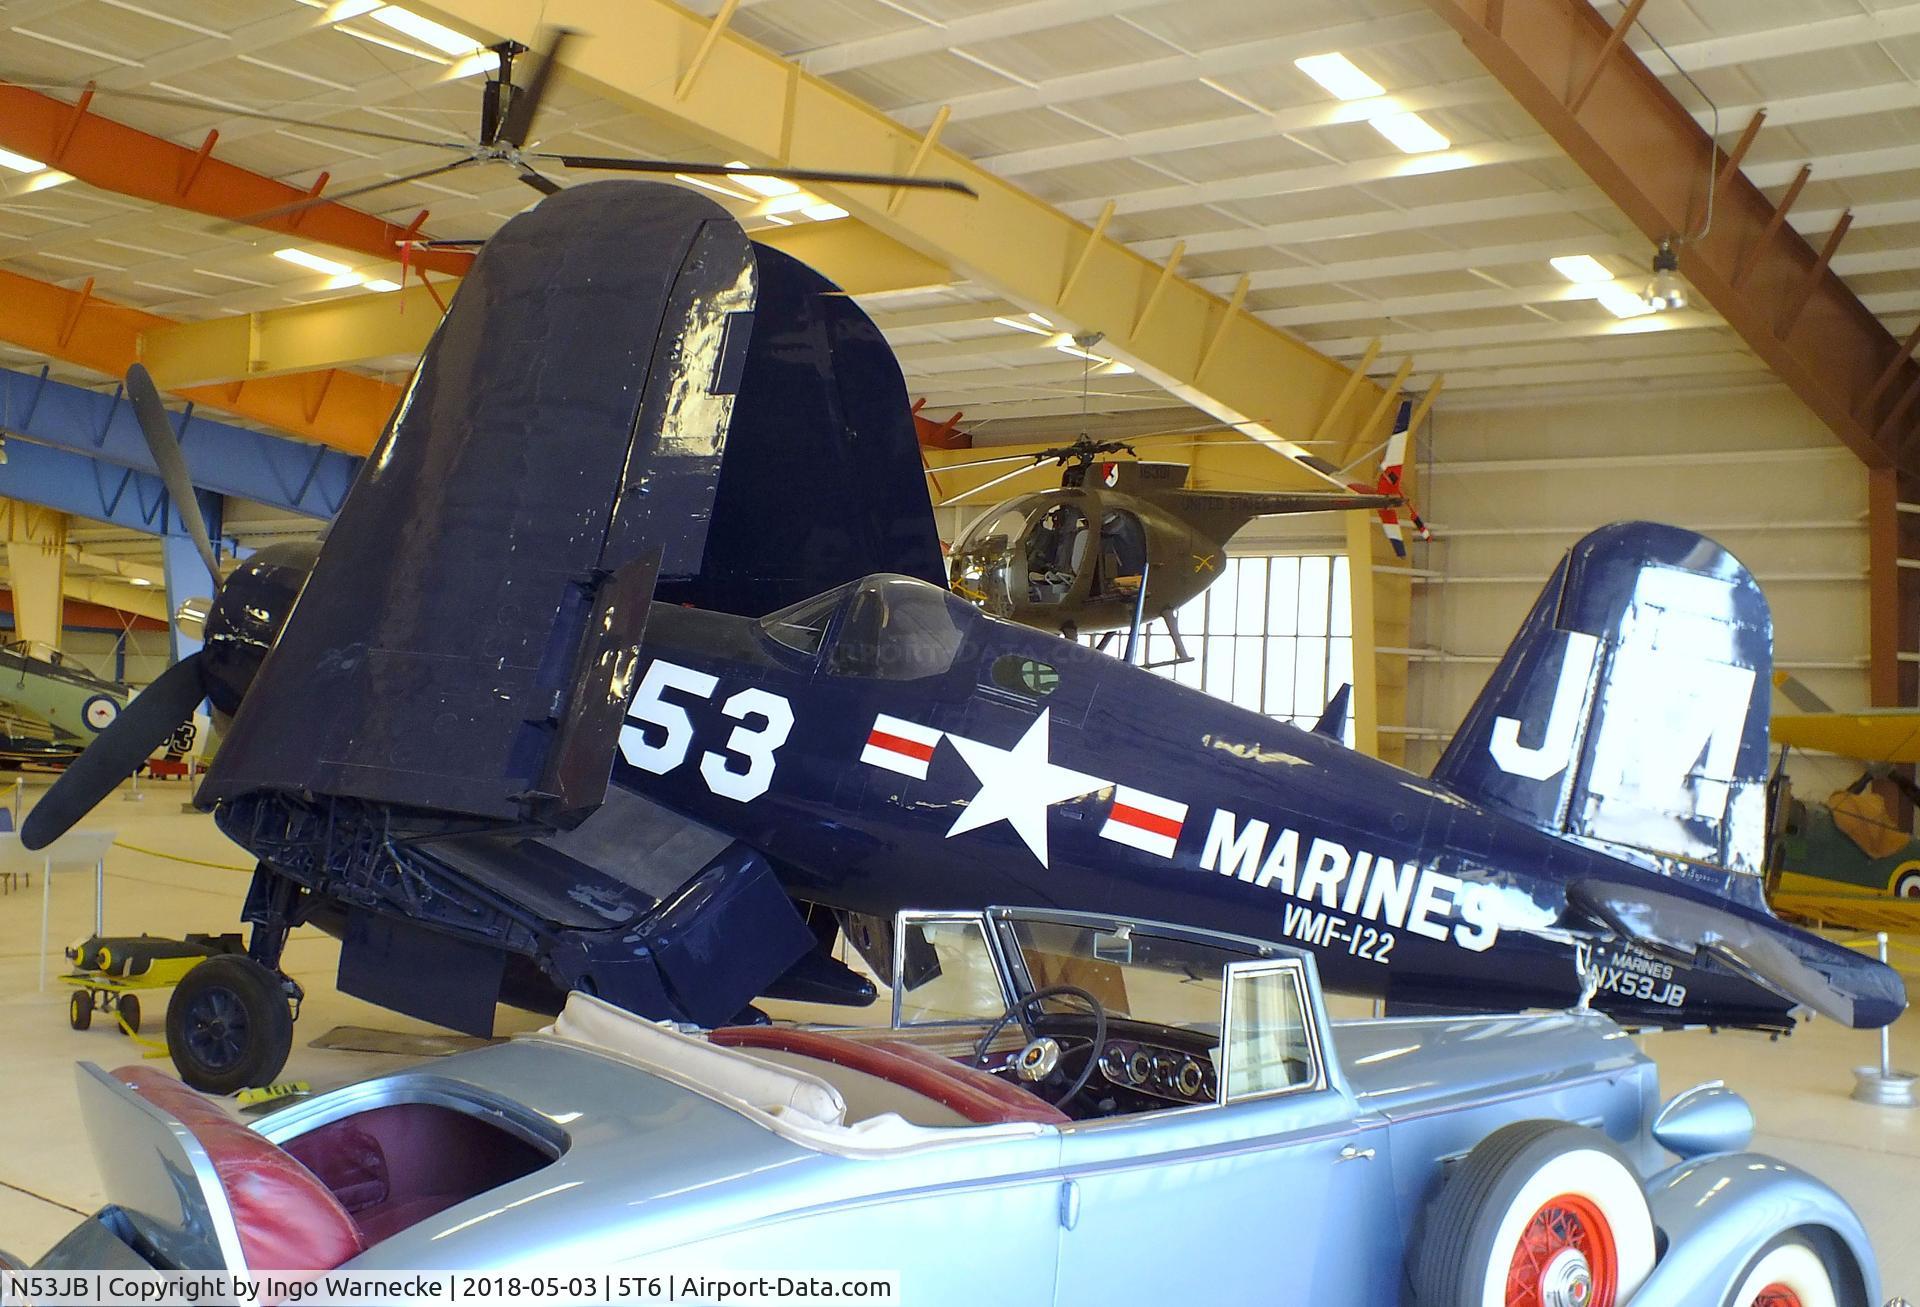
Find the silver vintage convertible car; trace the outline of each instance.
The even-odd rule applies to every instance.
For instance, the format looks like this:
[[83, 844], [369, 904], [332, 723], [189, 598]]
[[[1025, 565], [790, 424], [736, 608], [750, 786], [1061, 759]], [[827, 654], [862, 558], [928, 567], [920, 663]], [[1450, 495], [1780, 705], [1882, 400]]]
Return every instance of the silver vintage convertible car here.
[[891, 967], [893, 1023], [882, 1030], [754, 1026], [693, 1033], [645, 1022], [582, 993], [543, 1031], [299, 1101], [243, 1126], [220, 1105], [150, 1071], [81, 1068], [81, 1089], [112, 1202], [49, 1252], [41, 1267], [317, 1269], [697, 1266], [722, 1272], [898, 1270], [901, 1304], [1210, 1302], [1338, 1307], [1878, 1307], [1878, 1272], [1860, 1222], [1837, 1194], [1794, 1167], [1745, 1151], [1753, 1116], [1735, 1093], [1706, 1085], [1659, 1104], [1654, 1068], [1622, 1029], [1595, 1013], [1329, 1022], [1310, 957], [1251, 939], [1081, 914], [1000, 909], [984, 913], [907, 913], [867, 951]]

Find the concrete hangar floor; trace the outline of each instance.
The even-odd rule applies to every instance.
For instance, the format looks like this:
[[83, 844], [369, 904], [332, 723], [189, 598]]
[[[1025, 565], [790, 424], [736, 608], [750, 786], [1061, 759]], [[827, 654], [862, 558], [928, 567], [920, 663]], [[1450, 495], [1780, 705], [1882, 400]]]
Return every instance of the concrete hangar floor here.
[[[83, 1060], [111, 1068], [139, 1060], [139, 1050], [104, 1019], [84, 1033], [69, 1029], [59, 947], [92, 931], [93, 898], [87, 874], [60, 872], [53, 883], [46, 988], [38, 988], [41, 884], [0, 886], [0, 1247], [32, 1261], [104, 1200], [73, 1090], [73, 1066]], [[1888, 1294], [1920, 1287], [1920, 1241], [1912, 1236], [1914, 1194], [1920, 1191], [1920, 1112], [1867, 1106], [1850, 1100], [1851, 1068], [1878, 1056], [1874, 1037], [1818, 1020], [1779, 1042], [1749, 1033], [1680, 1032], [1642, 1036], [1643, 1047], [1657, 1060], [1665, 1093], [1708, 1079], [1723, 1079], [1750, 1099], [1760, 1123], [1755, 1147], [1813, 1171], [1856, 1206], [1874, 1242]], [[106, 925], [109, 932], [167, 935], [234, 929], [246, 882], [244, 854], [217, 832], [208, 818], [182, 810], [185, 784], [142, 782], [139, 800], [109, 799], [83, 825], [117, 831], [119, 841], [106, 862]], [[317, 1091], [404, 1066], [404, 1056], [312, 1048], [309, 1043], [340, 1025], [426, 1034], [436, 1029], [337, 993], [333, 983], [338, 944], [315, 930], [295, 931], [284, 964], [308, 992], [285, 1080], [307, 1080]], [[1920, 1021], [1910, 1012], [1892, 1029], [1896, 1066], [1920, 1068]], [[535, 1028], [543, 1018], [502, 1008], [501, 1033]], [[165, 991], [151, 996], [143, 1024], [156, 1033], [163, 1021]], [[868, 1014], [835, 1010], [836, 1019], [885, 1018], [880, 1004]], [[161, 1057], [147, 1063], [170, 1073], [172, 1065]]]

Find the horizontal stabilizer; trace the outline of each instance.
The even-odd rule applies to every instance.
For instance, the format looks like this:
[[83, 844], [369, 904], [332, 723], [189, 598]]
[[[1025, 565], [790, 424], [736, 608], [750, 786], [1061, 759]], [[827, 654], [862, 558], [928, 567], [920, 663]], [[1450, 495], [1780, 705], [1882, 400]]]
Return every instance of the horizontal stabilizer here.
[[1747, 978], [1801, 1006], [1851, 1026], [1884, 1024], [1904, 1007], [1904, 988], [1894, 972], [1842, 954], [1833, 960], [1847, 967], [1851, 978], [1878, 982], [1879, 993], [1862, 994], [1841, 989], [1830, 975], [1810, 964], [1790, 943], [1820, 946], [1824, 941], [1767, 925], [1766, 921], [1727, 911], [1718, 903], [1636, 885], [1584, 879], [1568, 886], [1568, 903], [1634, 945], [1671, 960], [1693, 962], [1700, 953], [1710, 954]]

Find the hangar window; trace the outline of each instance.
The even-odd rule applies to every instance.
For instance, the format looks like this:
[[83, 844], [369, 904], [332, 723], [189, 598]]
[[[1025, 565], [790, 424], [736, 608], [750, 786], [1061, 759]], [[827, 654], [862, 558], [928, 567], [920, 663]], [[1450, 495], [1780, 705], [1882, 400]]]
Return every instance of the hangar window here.
[[[1277, 555], [1228, 557], [1216, 582], [1177, 612], [1176, 620], [1193, 662], [1154, 668], [1155, 673], [1244, 707], [1310, 729], [1334, 693], [1352, 678], [1352, 631], [1348, 561], [1345, 555]], [[1170, 663], [1176, 652], [1162, 625], [1154, 622], [1147, 631], [1146, 661], [1150, 664]], [[1351, 718], [1346, 741], [1352, 742]]]
[[875, 576], [856, 583], [827, 659], [831, 674], [899, 681], [942, 675], [952, 667], [964, 636], [964, 623], [974, 612], [948, 591], [906, 576]]

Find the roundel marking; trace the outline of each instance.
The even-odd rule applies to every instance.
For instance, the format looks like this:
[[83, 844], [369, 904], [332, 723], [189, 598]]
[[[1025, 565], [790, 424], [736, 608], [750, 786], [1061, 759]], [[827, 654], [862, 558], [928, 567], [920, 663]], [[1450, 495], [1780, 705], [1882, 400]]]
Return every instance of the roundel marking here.
[[1895, 897], [1910, 899], [1920, 899], [1920, 862], [1908, 862], [1903, 864], [1896, 870], [1891, 888]]
[[83, 719], [88, 727], [96, 731], [103, 731], [114, 722], [120, 711], [121, 705], [111, 697], [104, 695], [96, 695], [87, 700], [82, 709]]

